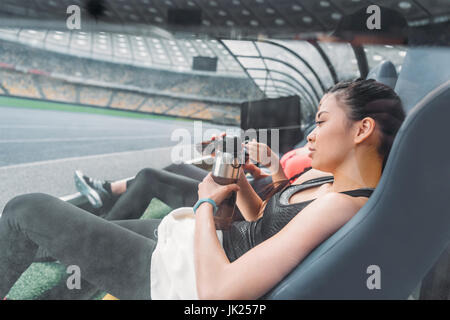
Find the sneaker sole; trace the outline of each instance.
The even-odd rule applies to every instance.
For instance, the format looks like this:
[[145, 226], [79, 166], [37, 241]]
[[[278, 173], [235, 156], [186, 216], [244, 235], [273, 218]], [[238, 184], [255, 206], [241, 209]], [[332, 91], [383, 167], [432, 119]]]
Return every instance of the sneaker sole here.
[[87, 198], [91, 205], [95, 208], [99, 208], [103, 206], [102, 200], [101, 200], [100, 196], [97, 191], [96, 191], [87, 184], [83, 178], [81, 172], [77, 171], [75, 171], [74, 178], [76, 187], [79, 192]]

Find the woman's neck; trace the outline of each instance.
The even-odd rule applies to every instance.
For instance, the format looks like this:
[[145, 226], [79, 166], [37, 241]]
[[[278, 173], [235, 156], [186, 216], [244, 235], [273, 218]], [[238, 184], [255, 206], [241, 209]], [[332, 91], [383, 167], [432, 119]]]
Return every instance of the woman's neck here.
[[333, 172], [334, 181], [329, 190], [333, 192], [339, 192], [364, 188], [375, 188], [380, 180], [382, 171], [382, 161], [374, 161], [373, 159], [369, 161], [344, 164]]

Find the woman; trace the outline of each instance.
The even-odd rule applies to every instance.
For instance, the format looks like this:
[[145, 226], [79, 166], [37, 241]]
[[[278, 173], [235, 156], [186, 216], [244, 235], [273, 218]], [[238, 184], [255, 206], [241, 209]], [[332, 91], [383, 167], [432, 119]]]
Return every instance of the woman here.
[[[405, 116], [400, 99], [389, 87], [371, 80], [357, 80], [336, 84], [321, 100], [316, 119], [317, 126], [307, 137], [313, 169], [305, 173], [290, 186], [285, 187], [286, 183], [279, 183], [269, 200], [263, 202], [256, 194], [242, 173], [237, 184], [222, 186], [215, 183], [209, 174], [199, 185], [194, 224], [193, 239], [178, 238], [177, 233], [173, 238], [158, 239], [155, 231], [171, 232], [170, 228], [165, 228], [170, 220], [176, 220], [178, 216], [173, 214], [162, 220], [150, 220], [106, 221], [58, 199], [44, 194], [32, 194], [19, 196], [7, 203], [0, 224], [0, 296], [5, 296], [14, 283], [31, 262], [38, 247], [43, 247], [64, 264], [80, 266], [82, 278], [121, 299], [148, 299], [154, 297], [151, 289], [158, 288], [158, 295], [172, 284], [161, 283], [162, 278], [190, 278], [191, 288], [183, 288], [203, 299], [252, 299], [260, 297], [273, 287], [285, 276], [311, 251], [348, 221], [365, 203], [379, 181], [394, 138]], [[232, 190], [238, 191], [237, 204], [246, 221], [234, 222], [229, 230], [222, 232], [215, 230], [213, 220], [214, 204], [219, 205]], [[195, 249], [191, 254], [195, 273], [182, 274], [185, 264], [177, 258], [188, 257], [190, 253], [159, 250], [165, 243], [181, 246], [191, 241]], [[160, 268], [165, 260], [180, 265], [180, 273], [163, 275]], [[171, 292], [164, 297], [183, 296], [184, 292]]]
[[[164, 199], [166, 204], [173, 208], [184, 206], [193, 206], [197, 199], [197, 186], [207, 175], [208, 171], [191, 164], [170, 164], [162, 170], [148, 168], [140, 170], [135, 178], [116, 181], [106, 181], [85, 176], [82, 172], [77, 170], [74, 175], [75, 184], [79, 192], [87, 198], [93, 207], [98, 209], [98, 215], [108, 220], [116, 220], [137, 219], [141, 217], [153, 198]], [[278, 175], [282, 179], [294, 180], [311, 167], [311, 160], [308, 156], [309, 151], [305, 146], [291, 151], [284, 155], [280, 160], [274, 159], [281, 167], [272, 166], [268, 165], [267, 170], [272, 174], [268, 174], [255, 165], [250, 163], [244, 164], [244, 170], [251, 174], [253, 178], [250, 183], [260, 197], [264, 198], [267, 187], [272, 181], [272, 175]], [[177, 197], [169, 197], [164, 195], [166, 190], [176, 191]], [[250, 143], [250, 147], [257, 146], [265, 147], [261, 144]], [[274, 152], [272, 157], [278, 157]], [[239, 211], [237, 217], [241, 216]]]

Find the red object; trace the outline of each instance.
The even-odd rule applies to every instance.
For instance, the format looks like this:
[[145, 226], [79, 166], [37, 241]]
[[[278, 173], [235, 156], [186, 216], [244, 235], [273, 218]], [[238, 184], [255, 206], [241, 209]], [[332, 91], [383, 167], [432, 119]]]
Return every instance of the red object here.
[[49, 74], [50, 73], [37, 69], [29, 69], [29, 73], [39, 75], [43, 75], [48, 76]]
[[0, 68], [9, 69], [14, 69], [14, 66], [6, 63], [0, 62]]
[[282, 167], [285, 174], [288, 179], [298, 174], [303, 172], [306, 168], [311, 167], [311, 159], [308, 155], [309, 151], [305, 146], [301, 148], [295, 149], [287, 153], [281, 158], [280, 162]]

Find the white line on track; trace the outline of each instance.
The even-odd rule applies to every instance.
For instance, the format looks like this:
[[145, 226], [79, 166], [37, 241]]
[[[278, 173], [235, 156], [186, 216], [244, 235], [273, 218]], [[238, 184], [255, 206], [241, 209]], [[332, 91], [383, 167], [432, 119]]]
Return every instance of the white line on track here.
[[14, 125], [0, 125], [0, 129], [84, 129], [111, 129], [111, 126], [106, 126], [102, 127], [98, 126], [77, 126], [73, 125], [69, 126], [63, 126], [43, 125], [23, 124], [16, 124]]
[[0, 144], [17, 143], [37, 143], [58, 142], [66, 142], [89, 141], [97, 141], [120, 140], [142, 140], [146, 139], [151, 140], [166, 138], [170, 138], [170, 135], [151, 135], [145, 136], [139, 135], [141, 136], [121, 136], [99, 137], [91, 137], [69, 138], [52, 138], [30, 139], [8, 139], [0, 140]]
[[[98, 131], [99, 130], [112, 129], [112, 125], [107, 125], [101, 126], [97, 125], [72, 125], [68, 126], [46, 125], [22, 124], [6, 125], [0, 124], [0, 129], [49, 129], [80, 130], [78, 129], [85, 130], [94, 130]], [[151, 131], [155, 128], [149, 128], [145, 126], [140, 127], [136, 127], [130, 128], [128, 126], [127, 130], [130, 130]], [[160, 127], [166, 127], [169, 125], [165, 124], [164, 125], [160, 125]], [[175, 127], [180, 127], [177, 125], [171, 125]], [[153, 123], [152, 126], [156, 126]]]
[[0, 167], [0, 170], [4, 170], [29, 167], [46, 165], [66, 162], [93, 159], [99, 159], [109, 157], [128, 155], [139, 152], [159, 152], [164, 150], [166, 151], [172, 147], [163, 147], [161, 148], [148, 149], [140, 150], [130, 151], [110, 153], [106, 154], [94, 155], [77, 157], [73, 157], [60, 159], [48, 160], [35, 162], [6, 166]]

